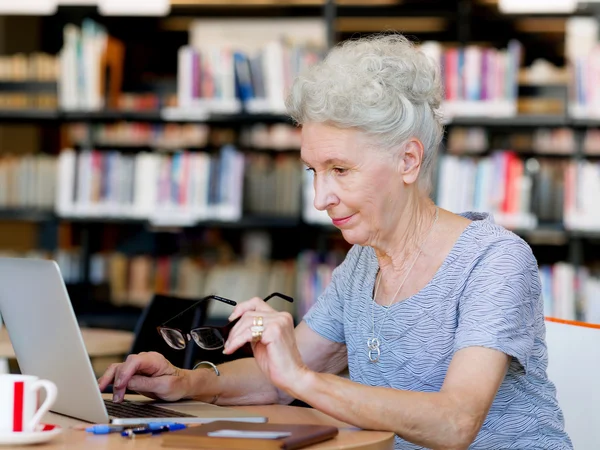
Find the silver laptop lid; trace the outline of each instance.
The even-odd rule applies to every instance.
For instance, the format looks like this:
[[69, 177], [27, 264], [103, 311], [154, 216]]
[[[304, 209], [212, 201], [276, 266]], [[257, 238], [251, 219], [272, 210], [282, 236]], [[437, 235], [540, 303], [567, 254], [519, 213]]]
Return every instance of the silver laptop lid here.
[[58, 395], [52, 411], [91, 422], [107, 423], [108, 417], [69, 297], [57, 264], [53, 261], [12, 258], [0, 258], [0, 313], [3, 317], [4, 325], [8, 331], [22, 373], [36, 376], [53, 381], [57, 385]]

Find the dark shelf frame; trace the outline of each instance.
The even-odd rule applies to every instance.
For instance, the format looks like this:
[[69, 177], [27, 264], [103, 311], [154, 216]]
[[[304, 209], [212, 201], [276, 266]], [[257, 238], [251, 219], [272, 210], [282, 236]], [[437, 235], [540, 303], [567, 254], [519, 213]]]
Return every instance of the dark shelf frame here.
[[[205, 120], [190, 118], [166, 119], [160, 110], [144, 111], [126, 111], [112, 110], [90, 111], [68, 111], [37, 109], [14, 109], [0, 109], [0, 121], [44, 122], [44, 121], [101, 123], [119, 121], [167, 123], [199, 123], [215, 125], [249, 125], [257, 123], [275, 124], [280, 123], [294, 124], [293, 120], [285, 114], [252, 114], [248, 113], [230, 114], [212, 114]], [[454, 117], [444, 125], [448, 127], [466, 126], [479, 126], [500, 129], [521, 128], [562, 127], [585, 128], [600, 128], [600, 119], [576, 119], [559, 115], [536, 116], [522, 115], [513, 117]]]
[[54, 212], [50, 210], [31, 208], [12, 208], [8, 209], [0, 209], [0, 220], [5, 221], [39, 222], [54, 220], [56, 216]]

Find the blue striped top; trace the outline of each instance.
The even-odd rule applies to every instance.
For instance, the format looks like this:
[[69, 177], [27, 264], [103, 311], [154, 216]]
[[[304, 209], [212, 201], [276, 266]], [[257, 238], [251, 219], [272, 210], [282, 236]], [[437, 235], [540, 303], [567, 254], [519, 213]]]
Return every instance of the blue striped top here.
[[[482, 346], [498, 350], [512, 357], [508, 371], [480, 431], [470, 449], [572, 449], [571, 441], [565, 432], [563, 416], [556, 399], [556, 389], [546, 376], [547, 360], [543, 306], [537, 263], [529, 246], [515, 234], [495, 224], [487, 214], [463, 213], [472, 221], [463, 232], [431, 281], [418, 293], [392, 306], [382, 326], [386, 308], [373, 302], [373, 289], [379, 266], [374, 250], [369, 247], [353, 246], [342, 264], [335, 269], [331, 282], [304, 318], [310, 328], [329, 340], [347, 345], [349, 375], [353, 381], [368, 385], [423, 392], [436, 392], [440, 390], [453, 354], [460, 349], [472, 346]], [[379, 333], [381, 356], [377, 363], [370, 362], [366, 342], [371, 337], [373, 305], [375, 316], [375, 328]], [[395, 449], [417, 449], [421, 448], [396, 436]]]

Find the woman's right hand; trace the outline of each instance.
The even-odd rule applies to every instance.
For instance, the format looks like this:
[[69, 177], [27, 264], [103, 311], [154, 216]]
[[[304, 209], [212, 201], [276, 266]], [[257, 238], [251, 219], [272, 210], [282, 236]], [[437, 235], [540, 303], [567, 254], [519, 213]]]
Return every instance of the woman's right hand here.
[[154, 352], [141, 352], [143, 353], [129, 355], [123, 363], [112, 364], [98, 380], [99, 387], [101, 392], [105, 390], [109, 384], [113, 383], [113, 402], [121, 402], [125, 394], [126, 388], [151, 398], [169, 401], [177, 401], [186, 395], [186, 371], [174, 366], [161, 354]]

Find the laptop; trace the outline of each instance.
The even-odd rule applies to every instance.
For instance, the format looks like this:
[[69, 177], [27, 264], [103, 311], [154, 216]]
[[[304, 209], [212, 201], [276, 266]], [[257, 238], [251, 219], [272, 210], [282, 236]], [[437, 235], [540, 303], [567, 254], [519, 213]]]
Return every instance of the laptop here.
[[117, 425], [139, 424], [160, 421], [176, 421], [182, 423], [205, 423], [217, 420], [229, 420], [249, 422], [267, 422], [267, 417], [243, 411], [195, 401], [167, 403], [153, 402], [126, 402], [118, 404], [103, 400], [81, 334], [59, 267], [54, 261], [34, 259], [12, 258], [0, 258], [0, 312], [9, 335], [22, 373], [36, 376], [53, 381], [58, 387], [57, 400], [50, 411], [93, 423], [111, 423]]

